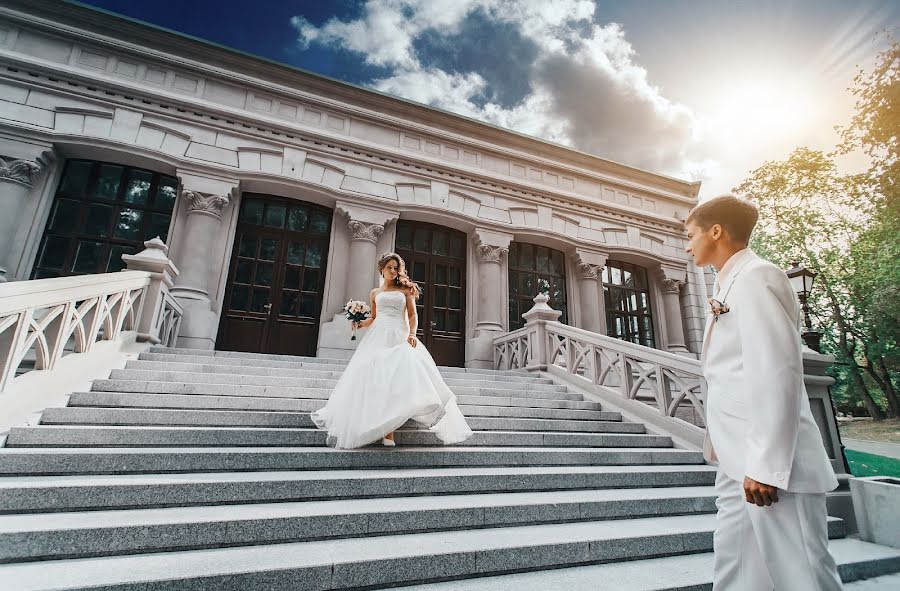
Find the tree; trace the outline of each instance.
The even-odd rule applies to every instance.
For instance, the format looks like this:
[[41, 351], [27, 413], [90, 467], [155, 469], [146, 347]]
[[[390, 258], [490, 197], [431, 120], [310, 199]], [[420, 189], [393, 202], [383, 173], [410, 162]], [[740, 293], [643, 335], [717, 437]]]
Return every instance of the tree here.
[[837, 358], [838, 364], [832, 371], [838, 382], [834, 390], [850, 401], [860, 400], [874, 419], [890, 416], [900, 416], [897, 381], [900, 367], [900, 243], [900, 142], [900, 44], [892, 40], [889, 49], [879, 54], [872, 73], [860, 72], [851, 91], [858, 98], [850, 125], [840, 129], [842, 137], [839, 154], [861, 149], [872, 161], [868, 172], [856, 175], [839, 175], [833, 156], [801, 146], [782, 162], [768, 162], [754, 171], [736, 190], [756, 202], [760, 210], [760, 222], [752, 244], [761, 255], [786, 268], [796, 258], [818, 271], [817, 288], [809, 301], [812, 313], [823, 332], [823, 346]]

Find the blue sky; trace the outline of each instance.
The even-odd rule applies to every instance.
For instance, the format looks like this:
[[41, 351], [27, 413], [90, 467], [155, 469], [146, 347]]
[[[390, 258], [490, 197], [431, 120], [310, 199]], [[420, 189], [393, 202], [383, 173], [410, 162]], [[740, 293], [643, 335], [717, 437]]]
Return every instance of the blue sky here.
[[[234, 0], [84, 0], [88, 4], [328, 76], [369, 87], [577, 148], [609, 159], [681, 178], [704, 181], [701, 196], [708, 197], [730, 189], [763, 162], [784, 157], [798, 145], [830, 150], [837, 138], [832, 126], [847, 123], [854, 99], [846, 90], [859, 67], [870, 67], [877, 52], [886, 46], [885, 29], [898, 36], [900, 2], [888, 0], [759, 0], [754, 2], [699, 0], [404, 0], [332, 1], [264, 0], [253, 3]], [[846, 168], [860, 167], [863, 160], [851, 157], [844, 160]]]

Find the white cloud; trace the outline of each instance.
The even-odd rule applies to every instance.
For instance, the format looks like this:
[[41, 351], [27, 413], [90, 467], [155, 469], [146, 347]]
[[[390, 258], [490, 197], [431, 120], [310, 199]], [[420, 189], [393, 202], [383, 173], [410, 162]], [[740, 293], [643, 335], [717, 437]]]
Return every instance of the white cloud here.
[[[527, 134], [568, 145], [607, 158], [658, 172], [696, 179], [716, 166], [701, 150], [696, 133], [699, 121], [690, 108], [667, 99], [648, 79], [647, 71], [636, 62], [636, 55], [621, 26], [613, 23], [602, 26], [592, 22], [595, 5], [587, 0], [368, 0], [359, 19], [343, 21], [333, 18], [318, 27], [297, 16], [292, 21], [302, 45], [316, 44], [360, 53], [365, 63], [389, 68], [392, 74], [369, 83], [373, 88]], [[492, 81], [477, 72], [448, 72], [429, 64], [429, 56], [418, 54], [415, 43], [428, 33], [450, 39], [459, 33], [467, 17], [476, 12], [515, 28], [520, 36], [537, 47], [537, 54], [527, 73], [530, 91], [512, 106], [483, 101], [491, 93]], [[484, 55], [484, 60], [503, 60], [503, 56]]]

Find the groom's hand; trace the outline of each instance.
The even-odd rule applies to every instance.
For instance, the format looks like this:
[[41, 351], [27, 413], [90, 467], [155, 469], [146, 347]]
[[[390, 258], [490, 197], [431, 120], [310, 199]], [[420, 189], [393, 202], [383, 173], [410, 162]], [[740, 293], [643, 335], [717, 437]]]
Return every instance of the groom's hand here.
[[743, 485], [745, 494], [746, 501], [761, 507], [764, 506], [769, 506], [773, 503], [778, 502], [778, 488], [756, 481], [749, 477], [745, 477]]

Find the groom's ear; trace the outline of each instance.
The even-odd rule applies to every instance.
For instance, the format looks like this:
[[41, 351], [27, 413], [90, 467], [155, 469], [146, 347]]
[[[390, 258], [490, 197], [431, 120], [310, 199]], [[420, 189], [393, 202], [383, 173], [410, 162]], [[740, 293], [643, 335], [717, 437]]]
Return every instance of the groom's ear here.
[[724, 238], [725, 233], [723, 228], [720, 224], [716, 223], [711, 226], [709, 231], [710, 237], [714, 240], [720, 240]]

